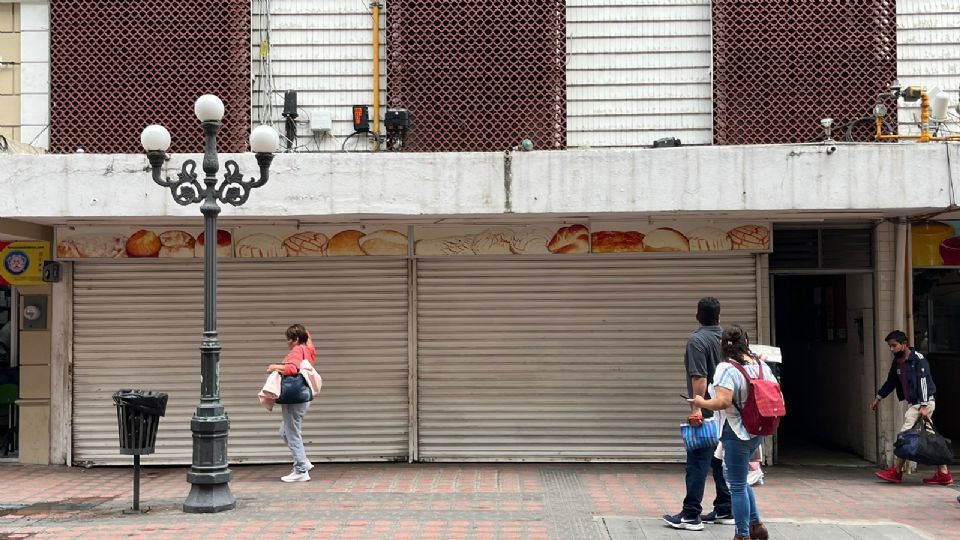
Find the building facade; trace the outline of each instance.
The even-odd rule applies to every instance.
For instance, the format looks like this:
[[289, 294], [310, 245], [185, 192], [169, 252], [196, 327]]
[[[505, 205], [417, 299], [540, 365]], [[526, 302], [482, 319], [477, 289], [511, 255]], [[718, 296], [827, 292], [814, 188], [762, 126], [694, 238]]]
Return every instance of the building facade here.
[[[835, 87], [819, 93], [823, 108], [761, 115], [742, 122], [767, 122], [750, 132], [729, 130], [745, 112], [730, 96], [730, 78], [747, 68], [722, 64], [739, 28], [717, 28], [735, 14], [735, 2], [646, 2], [642, 7], [595, 1], [541, 2], [546, 14], [529, 35], [563, 36], [563, 50], [538, 51], [540, 67], [559, 58], [564, 76], [558, 106], [517, 90], [517, 104], [547, 110], [515, 122], [489, 113], [503, 96], [464, 85], [462, 125], [427, 124], [426, 118], [448, 118], [428, 107], [450, 97], [444, 86], [402, 77], [405, 59], [427, 51], [437, 37], [416, 32], [420, 25], [445, 16], [399, 0], [385, 6], [378, 25], [359, 2], [269, 1], [248, 5], [250, 78], [229, 122], [292, 127], [291, 151], [276, 156], [269, 183], [242, 207], [224, 209], [220, 281], [221, 391], [231, 422], [231, 462], [281, 462], [287, 451], [274, 440], [275, 422], [256, 402], [264, 365], [283, 354], [282, 331], [294, 321], [314, 329], [325, 384], [304, 432], [310, 454], [321, 460], [493, 460], [682, 461], [676, 426], [684, 414], [682, 352], [700, 296], [717, 296], [723, 304], [722, 323], [741, 323], [755, 343], [782, 347], [781, 371], [790, 414], [771, 452], [787, 454], [798, 441], [814, 440], [875, 462], [890, 461], [899, 412], [889, 401], [877, 417], [865, 407], [889, 365], [883, 335], [914, 322], [918, 293], [936, 314], [949, 283], [915, 291], [913, 271], [947, 269], [952, 264], [912, 259], [911, 229], [953, 208], [960, 161], [955, 144], [845, 142], [845, 128], [869, 112], [890, 81], [869, 85], [835, 75], [831, 83], [860, 85], [844, 92], [867, 96], [862, 108], [830, 102]], [[64, 273], [57, 283], [15, 287], [19, 397], [21, 462], [120, 465], [111, 393], [121, 388], [149, 386], [172, 396], [153, 463], [187, 463], [190, 459], [189, 419], [198, 397], [201, 267], [196, 250], [200, 213], [177, 205], [148, 177], [144, 156], [108, 146], [136, 143], [79, 122], [86, 108], [57, 109], [58, 97], [97, 91], [72, 81], [57, 49], [63, 5], [9, 4], [23, 27], [49, 33], [48, 137], [18, 139], [54, 149], [49, 155], [2, 154], [0, 240], [47, 240]], [[891, 30], [895, 55], [877, 60], [904, 84], [929, 84], [957, 93], [949, 76], [958, 48], [922, 30], [953, 19], [945, 2], [900, 2], [872, 15], [877, 35]], [[351, 105], [370, 104], [375, 91], [386, 108], [417, 102], [406, 151], [338, 152], [352, 132]], [[497, 140], [520, 142], [531, 125], [560, 119], [564, 142], [558, 150], [521, 152], [502, 142], [498, 151], [415, 152], [416, 146]], [[171, 107], [185, 100], [171, 121], [182, 142], [165, 173], [172, 176], [197, 147], [189, 128], [189, 98], [163, 95]], [[49, 298], [44, 328], [26, 328], [21, 308], [36, 297]], [[463, 79], [477, 82], [497, 58], [461, 58]], [[785, 100], [794, 85], [766, 73], [745, 90], [768, 87]], [[133, 133], [149, 121], [133, 108], [119, 112], [114, 121]], [[379, 76], [374, 78], [371, 26], [386, 32], [379, 47]], [[296, 118], [282, 117], [284, 90], [297, 90]], [[896, 103], [901, 133], [911, 132], [911, 103]], [[239, 149], [221, 156], [255, 171], [253, 156]], [[940, 346], [935, 375], [953, 366], [949, 343]], [[826, 140], [819, 118], [836, 117], [835, 143]], [[678, 137], [682, 147], [648, 148], [664, 137]], [[330, 131], [312, 130], [314, 116], [332, 118]], [[801, 383], [812, 374], [825, 383], [813, 392]], [[807, 61], [793, 72], [820, 78]], [[534, 148], [552, 148], [554, 139], [536, 139]], [[476, 51], [487, 42], [467, 32]], [[749, 139], [765, 132], [788, 139]], [[806, 431], [808, 425], [828, 425], [820, 434]], [[88, 74], [111, 66], [85, 65]], [[511, 45], [494, 37], [489, 47]]]

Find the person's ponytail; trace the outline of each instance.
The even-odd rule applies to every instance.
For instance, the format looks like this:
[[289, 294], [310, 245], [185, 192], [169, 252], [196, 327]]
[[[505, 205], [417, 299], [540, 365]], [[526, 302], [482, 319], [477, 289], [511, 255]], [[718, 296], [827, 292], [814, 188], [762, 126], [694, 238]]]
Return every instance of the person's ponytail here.
[[747, 334], [738, 324], [725, 327], [721, 340], [721, 349], [724, 357], [733, 359], [742, 364], [744, 363], [743, 357], [750, 354]]

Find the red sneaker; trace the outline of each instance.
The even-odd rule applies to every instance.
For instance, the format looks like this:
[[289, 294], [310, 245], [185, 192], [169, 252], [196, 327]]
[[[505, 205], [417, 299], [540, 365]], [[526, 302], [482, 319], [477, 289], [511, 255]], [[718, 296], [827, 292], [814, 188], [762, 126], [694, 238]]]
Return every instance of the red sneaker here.
[[902, 483], [902, 473], [898, 471], [893, 467], [891, 468], [881, 471], [874, 473], [877, 477], [888, 482], [895, 483]]
[[933, 476], [923, 479], [923, 483], [927, 484], [938, 485], [951, 485], [953, 482], [953, 478], [951, 473], [942, 473], [938, 470]]

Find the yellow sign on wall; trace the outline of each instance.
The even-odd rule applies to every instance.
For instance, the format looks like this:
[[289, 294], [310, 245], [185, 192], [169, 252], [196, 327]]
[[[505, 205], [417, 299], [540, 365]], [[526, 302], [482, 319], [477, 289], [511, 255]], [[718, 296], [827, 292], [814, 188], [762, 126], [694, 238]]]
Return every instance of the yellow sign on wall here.
[[21, 285], [38, 285], [43, 284], [42, 273], [44, 262], [50, 258], [50, 243], [43, 241], [19, 241], [7, 243], [0, 242], [0, 284]]

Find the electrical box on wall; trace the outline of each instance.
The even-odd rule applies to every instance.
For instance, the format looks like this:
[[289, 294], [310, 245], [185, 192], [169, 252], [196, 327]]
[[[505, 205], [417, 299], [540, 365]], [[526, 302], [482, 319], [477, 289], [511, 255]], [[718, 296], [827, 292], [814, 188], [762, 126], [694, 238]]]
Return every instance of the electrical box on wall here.
[[30, 330], [47, 330], [48, 308], [48, 297], [44, 295], [26, 295], [22, 297], [22, 324], [21, 329], [25, 331]]
[[324, 110], [320, 110], [311, 112], [310, 121], [310, 129], [314, 132], [328, 132], [332, 130], [332, 121], [333, 117], [332, 112]]
[[49, 283], [57, 283], [61, 281], [61, 263], [57, 261], [45, 261], [42, 268], [42, 281]]
[[369, 132], [369, 116], [368, 107], [365, 105], [355, 105], [352, 107], [353, 119], [354, 132]]

